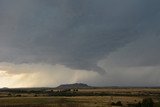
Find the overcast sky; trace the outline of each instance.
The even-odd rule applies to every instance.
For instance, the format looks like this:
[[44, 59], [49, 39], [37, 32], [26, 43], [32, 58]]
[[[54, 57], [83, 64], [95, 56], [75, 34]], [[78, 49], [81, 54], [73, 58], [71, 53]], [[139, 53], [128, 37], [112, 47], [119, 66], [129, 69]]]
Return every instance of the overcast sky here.
[[160, 0], [89, 0], [0, 0], [0, 82], [1, 80], [0, 87], [26, 87], [55, 86], [66, 83], [84, 82], [90, 85], [99, 86], [159, 86], [160, 82], [159, 74], [160, 75]]

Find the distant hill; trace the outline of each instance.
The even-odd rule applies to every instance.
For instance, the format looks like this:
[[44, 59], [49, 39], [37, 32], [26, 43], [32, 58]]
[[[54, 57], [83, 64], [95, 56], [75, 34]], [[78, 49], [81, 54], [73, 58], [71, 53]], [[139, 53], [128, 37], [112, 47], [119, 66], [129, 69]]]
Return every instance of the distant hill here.
[[55, 88], [62, 89], [68, 89], [81, 88], [91, 88], [91, 86], [86, 85], [88, 84], [80, 83], [76, 83], [72, 84], [63, 84]]

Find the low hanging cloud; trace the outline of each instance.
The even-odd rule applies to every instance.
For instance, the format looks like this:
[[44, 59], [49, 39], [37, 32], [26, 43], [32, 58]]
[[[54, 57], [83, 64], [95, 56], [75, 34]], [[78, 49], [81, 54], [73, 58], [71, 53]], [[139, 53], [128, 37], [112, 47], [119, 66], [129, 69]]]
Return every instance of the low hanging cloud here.
[[[112, 53], [107, 56], [103, 60], [99, 61], [99, 64], [107, 73], [106, 77], [110, 78], [109, 83], [107, 78], [106, 80], [105, 78], [106, 83], [110, 85], [115, 85], [122, 86], [120, 85], [127, 86], [160, 86], [157, 84], [160, 84], [159, 74], [160, 64], [160, 57], [159, 59], [160, 51], [160, 35], [154, 32], [147, 32], [147, 34], [145, 33], [146, 36], [145, 37], [143, 36], [137, 40], [128, 44], [124, 47], [119, 49], [116, 51]], [[153, 26], [149, 26], [151, 30], [152, 29], [154, 30], [156, 29], [151, 27]]]
[[89, 72], [85, 70], [73, 70], [66, 67], [62, 65], [53, 65], [37, 63], [35, 65], [34, 63], [30, 64], [22, 64], [4, 63], [0, 63], [0, 71], [1, 81], [0, 86], [11, 87], [48, 87], [57, 86], [60, 84], [80, 82], [86, 82], [90, 83], [93, 80], [98, 77], [100, 77], [100, 75], [96, 72], [91, 71]]
[[[3, 66], [1, 70], [5, 70], [10, 74], [20, 74], [29, 73], [27, 74], [37, 73], [37, 67], [44, 66], [43, 73], [57, 75], [58, 78], [63, 76], [57, 74], [61, 71], [51, 70], [50, 66], [54, 67], [57, 65], [64, 66], [64, 68], [71, 72], [75, 70], [90, 72], [86, 74], [88, 75], [100, 73], [102, 77], [86, 79], [87, 82], [95, 85], [98, 84], [102, 85], [113, 84], [119, 81], [121, 84], [125, 85], [131, 83], [138, 83], [133, 79], [128, 83], [123, 80], [128, 80], [131, 75], [138, 75], [137, 71], [144, 69], [144, 71], [141, 75], [145, 76], [145, 69], [149, 67], [156, 71], [160, 61], [159, 56], [159, 44], [160, 24], [159, 20], [160, 16], [160, 6], [159, 8], [160, 1], [140, 0], [101, 0], [102, 1], [94, 0], [87, 0], [83, 1], [79, 0], [74, 1], [66, 0], [16, 0], [12, 1], [6, 0], [0, 0], [0, 61]], [[127, 79], [118, 78], [116, 76], [119, 71], [124, 73]], [[145, 81], [138, 80], [143, 84]], [[26, 69], [30, 67], [34, 69]], [[9, 70], [8, 66], [12, 67]]]

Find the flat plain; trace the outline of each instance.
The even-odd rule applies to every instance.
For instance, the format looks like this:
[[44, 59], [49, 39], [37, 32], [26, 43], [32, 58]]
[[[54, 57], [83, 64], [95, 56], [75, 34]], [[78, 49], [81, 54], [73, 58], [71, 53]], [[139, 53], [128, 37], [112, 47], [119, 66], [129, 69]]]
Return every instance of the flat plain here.
[[[79, 89], [75, 92], [71, 90], [60, 90], [53, 88], [42, 89], [44, 91], [40, 91], [41, 89], [37, 88], [35, 89], [13, 89], [1, 90], [0, 95], [0, 107], [117, 107], [116, 105], [112, 105], [112, 103], [121, 102], [122, 105], [118, 106], [119, 107], [129, 107], [130, 104], [136, 104], [140, 102], [145, 98], [149, 98], [153, 99], [154, 103], [154, 107], [160, 107], [159, 105], [160, 99], [160, 88], [89, 88]], [[53, 93], [57, 93], [58, 91], [58, 94], [51, 94]]]

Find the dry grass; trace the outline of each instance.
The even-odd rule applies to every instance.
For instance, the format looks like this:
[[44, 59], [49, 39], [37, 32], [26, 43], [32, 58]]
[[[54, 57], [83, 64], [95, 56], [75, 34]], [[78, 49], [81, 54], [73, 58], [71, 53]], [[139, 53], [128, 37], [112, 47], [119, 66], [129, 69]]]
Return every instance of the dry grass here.
[[125, 97], [113, 96], [115, 97], [106, 96], [100, 97], [102, 96], [87, 96], [89, 97], [84, 96], [81, 96], [77, 97], [20, 97], [14, 98], [16, 97], [6, 98], [0, 98], [0, 107], [5, 105], [12, 106], [14, 105], [15, 107], [22, 106], [31, 106], [29, 107], [36, 106], [40, 106], [51, 107], [49, 106], [58, 107], [90, 107], [108, 107], [111, 102], [123, 101], [122, 102], [123, 104], [127, 104], [127, 102], [132, 103], [134, 103], [136, 99], [136, 101], [140, 101], [143, 99], [136, 97]]
[[[32, 96], [31, 94], [27, 95], [23, 94], [28, 97], [4, 97], [9, 93], [0, 93], [0, 96], [4, 96], [0, 98], [0, 107], [110, 107], [111, 102], [116, 102], [121, 101], [123, 105], [127, 105], [128, 103], [130, 104], [137, 103], [143, 99], [145, 97], [149, 97], [147, 96], [133, 96], [131, 95], [135, 94], [144, 93], [149, 93], [153, 94], [156, 93], [160, 93], [160, 89], [148, 88], [109, 88], [98, 88], [96, 89], [79, 89], [78, 93], [79, 92], [85, 93], [90, 92], [97, 92], [102, 93], [100, 92], [113, 93], [119, 93], [124, 94], [128, 93], [128, 94], [132, 96], [85, 96], [65, 97], [43, 97], [45, 96], [32, 97], [30, 97], [35, 95], [33, 94]], [[159, 101], [158, 97], [156, 96], [148, 96], [153, 98], [155, 102]]]
[[91, 89], [79, 89], [80, 92], [116, 92], [114, 93], [121, 92], [160, 92], [160, 88], [95, 88]]

